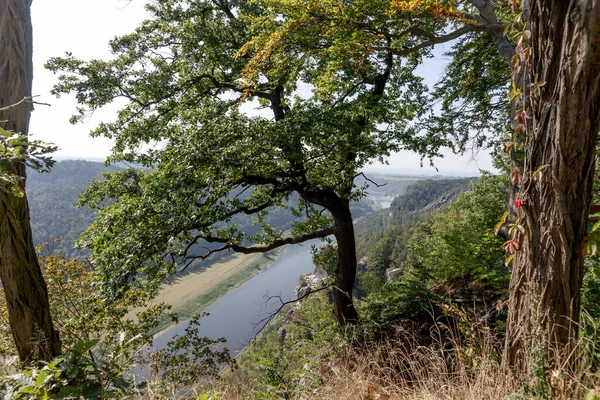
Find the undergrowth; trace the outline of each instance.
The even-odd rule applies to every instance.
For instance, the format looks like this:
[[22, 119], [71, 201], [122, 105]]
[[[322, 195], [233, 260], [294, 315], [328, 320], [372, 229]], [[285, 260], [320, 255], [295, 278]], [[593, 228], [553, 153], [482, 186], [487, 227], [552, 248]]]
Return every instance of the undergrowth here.
[[546, 375], [515, 377], [509, 375], [501, 369], [502, 342], [489, 327], [455, 306], [440, 306], [445, 312], [445, 318], [432, 316], [432, 323], [427, 324], [427, 330], [411, 321], [399, 321], [384, 328], [371, 324], [341, 330], [337, 326], [328, 306], [326, 295], [322, 294], [309, 299], [287, 317], [285, 336], [274, 329], [260, 339], [254, 347], [238, 360], [238, 368], [223, 374], [222, 382], [214, 390], [220, 399], [336, 399], [374, 400], [379, 399], [560, 399], [583, 398], [587, 400], [600, 399], [600, 377], [599, 372], [600, 350], [597, 331], [592, 319], [586, 318], [577, 352], [564, 359], [561, 371], [549, 371]]

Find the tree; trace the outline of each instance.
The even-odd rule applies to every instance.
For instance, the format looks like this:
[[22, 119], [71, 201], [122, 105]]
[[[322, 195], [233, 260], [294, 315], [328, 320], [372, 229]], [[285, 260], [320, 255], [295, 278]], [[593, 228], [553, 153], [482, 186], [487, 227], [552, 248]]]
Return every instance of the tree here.
[[[413, 127], [408, 121], [425, 113], [426, 89], [413, 71], [434, 46], [474, 32], [487, 32], [504, 48], [512, 48], [501, 32], [504, 28], [487, 2], [473, 0], [465, 13], [455, 0], [432, 1], [368, 1], [355, 3], [269, 0], [260, 2], [163, 0], [147, 7], [154, 16], [133, 33], [110, 43], [116, 60], [83, 62], [70, 56], [50, 60], [49, 69], [66, 72], [54, 92], [58, 94], [74, 91], [83, 107], [73, 121], [119, 97], [128, 101], [115, 122], [102, 124], [94, 133], [116, 139], [110, 161], [130, 161], [153, 169], [147, 172], [130, 170], [114, 175], [105, 182], [93, 185], [83, 200], [94, 207], [110, 197], [120, 199], [100, 212], [97, 220], [81, 241], [94, 250], [94, 259], [101, 265], [107, 290], [114, 298], [127, 286], [157, 281], [173, 270], [175, 262], [186, 263], [225, 250], [256, 252], [334, 233], [338, 242], [339, 262], [334, 303], [339, 323], [357, 319], [350, 295], [355, 275], [356, 260], [349, 202], [363, 195], [365, 187], [355, 187], [354, 180], [363, 165], [403, 148], [412, 149], [426, 156], [435, 156], [440, 146], [450, 144], [446, 137]], [[279, 232], [264, 222], [264, 216], [274, 207], [287, 208], [298, 220], [290, 233]], [[253, 215], [262, 232], [250, 236], [231, 225], [234, 217], [241, 214]], [[192, 254], [191, 244], [212, 243], [205, 254]], [[262, 115], [242, 113], [249, 105], [258, 107]], [[293, 192], [301, 198], [298, 206], [286, 202]], [[139, 148], [151, 142], [161, 143], [159, 148]], [[163, 261], [170, 256], [173, 262], [169, 268]]]
[[[271, 64], [261, 49], [270, 47], [262, 41], [274, 30], [295, 26], [288, 18], [296, 9], [280, 10], [248, 1], [204, 1], [166, 0], [147, 6], [154, 18], [143, 23], [135, 32], [111, 42], [115, 60], [82, 62], [70, 56], [49, 61], [50, 69], [65, 72], [55, 90], [57, 94], [74, 91], [84, 108], [76, 119], [120, 97], [128, 100], [115, 122], [101, 124], [94, 134], [113, 138], [116, 142], [109, 161], [135, 162], [149, 169], [130, 169], [108, 175], [106, 180], [92, 184], [81, 200], [95, 208], [108, 198], [116, 200], [100, 210], [93, 225], [83, 234], [82, 243], [93, 250], [92, 259], [98, 263], [107, 296], [118, 299], [130, 287], [145, 286], [152, 291], [165, 275], [175, 272], [175, 263], [185, 266], [221, 251], [263, 252], [279, 246], [334, 234], [338, 244], [338, 269], [335, 276], [334, 309], [340, 325], [358, 320], [351, 298], [357, 264], [350, 202], [363, 195], [364, 187], [355, 187], [354, 180], [363, 165], [403, 146], [417, 148], [424, 153], [434, 153], [440, 143], [412, 136], [405, 125], [420, 109], [423, 100], [421, 80], [412, 73], [421, 55], [417, 54], [405, 62], [397, 63], [387, 38], [369, 32], [366, 44], [357, 36], [351, 59], [334, 47], [320, 46], [314, 35], [322, 28], [317, 25], [303, 32], [283, 56], [273, 53]], [[289, 232], [273, 228], [264, 219], [275, 208], [287, 209], [296, 218]], [[235, 226], [235, 217], [248, 214], [261, 229], [251, 236]], [[339, 13], [334, 16], [339, 27], [360, 17]], [[206, 244], [208, 250], [199, 254], [191, 250], [196, 243]], [[339, 35], [321, 38], [333, 45]], [[248, 106], [259, 107], [260, 112], [243, 112]], [[330, 12], [312, 3], [317, 14]], [[278, 20], [276, 13], [289, 11], [284, 20]], [[377, 16], [377, 25], [385, 22], [385, 14]], [[297, 203], [289, 201], [294, 194], [300, 196]], [[311, 86], [315, 88], [313, 96], [306, 93]], [[370, 47], [383, 42], [383, 49]], [[161, 144], [156, 147], [145, 146], [153, 142]]]
[[518, 112], [524, 133], [525, 152], [524, 167], [520, 176], [518, 244], [512, 275], [505, 361], [506, 367], [527, 371], [534, 351], [548, 351], [550, 364], [554, 365], [573, 350], [578, 332], [584, 257], [583, 250], [587, 230], [588, 214], [592, 193], [597, 136], [600, 126], [600, 2], [531, 0], [524, 12], [530, 11], [529, 30], [523, 27], [525, 36], [532, 37], [517, 55], [524, 61], [521, 68], [532, 83], [530, 88], [522, 88]]
[[[323, 28], [312, 32], [313, 48], [329, 44], [327, 34], [337, 35], [339, 44], [325, 47], [332, 53], [352, 60], [352, 49], [362, 43], [370, 45], [368, 32], [375, 32], [388, 40], [387, 48], [395, 56], [409, 56], [415, 52], [446, 40], [459, 38], [450, 69], [460, 67], [464, 71], [446, 78], [440, 89], [454, 81], [455, 88], [436, 96], [444, 100], [441, 117], [434, 113], [424, 124], [431, 138], [443, 141], [442, 131], [454, 135], [460, 151], [474, 138], [476, 144], [486, 143], [482, 134], [489, 128], [501, 129], [503, 121], [511, 126], [508, 147], [512, 163], [512, 173], [507, 192], [509, 216], [500, 231], [507, 239], [507, 249], [522, 248], [516, 255], [511, 288], [511, 316], [508, 327], [505, 366], [521, 372], [530, 364], [528, 340], [535, 342], [536, 330], [543, 332], [545, 345], [551, 347], [553, 357], [569, 352], [577, 335], [584, 243], [593, 178], [594, 151], [598, 128], [598, 75], [599, 31], [597, 2], [550, 2], [470, 0], [464, 2], [411, 0], [393, 2], [388, 10], [386, 2], [353, 3], [346, 11], [363, 19], [358, 21], [346, 20], [346, 29], [328, 14], [318, 15], [312, 2], [271, 1], [286, 16], [286, 5], [295, 4], [302, 9], [284, 34], [319, 25]], [[288, 48], [280, 44], [283, 37], [276, 35], [262, 47], [284, 48], [290, 55], [297, 42], [287, 39]], [[404, 26], [402, 41], [385, 29], [390, 25]], [[267, 52], [258, 57], [268, 63], [277, 62], [277, 52]], [[508, 102], [500, 98], [498, 89], [512, 84]], [[478, 56], [459, 53], [465, 49], [484, 49]], [[379, 15], [386, 15], [386, 23], [374, 28]], [[346, 4], [339, 2], [330, 5], [344, 10]], [[507, 66], [513, 70], [512, 78], [507, 79]], [[342, 68], [336, 68], [334, 72], [341, 75]], [[511, 33], [510, 40], [505, 35], [506, 29]]]
[[[599, 102], [598, 79], [598, 2], [562, 2], [513, 0], [506, 3], [487, 0], [467, 0], [463, 5], [461, 23], [479, 23], [482, 27], [479, 33], [468, 32], [462, 35], [451, 54], [454, 58], [433, 97], [443, 100], [441, 115], [433, 115], [425, 125], [433, 132], [451, 132], [461, 151], [473, 137], [478, 145], [486, 142], [485, 130], [498, 131], [504, 122], [511, 125], [507, 148], [512, 162], [512, 173], [507, 192], [508, 217], [499, 231], [513, 250], [520, 248], [513, 261], [508, 328], [504, 366], [515, 371], [526, 371], [531, 364], [532, 351], [550, 347], [550, 366], [572, 349], [579, 318], [581, 280], [583, 275], [583, 251], [593, 178], [594, 150], [598, 129]], [[406, 10], [435, 13], [435, 2], [417, 1], [398, 1]], [[509, 103], [498, 93], [511, 83]], [[506, 26], [512, 24], [510, 40], [498, 26]], [[508, 80], [506, 66], [514, 72]]]
[[[29, 218], [29, 209], [24, 191], [25, 187], [25, 158], [29, 152], [27, 143], [23, 141], [27, 134], [31, 108], [31, 103], [24, 100], [31, 97], [32, 71], [32, 37], [30, 11], [31, 1], [0, 0], [0, 53], [2, 57], [0, 64], [0, 105], [6, 106], [0, 110], [0, 127], [4, 132], [9, 131], [16, 135], [6, 136], [1, 166], [3, 177], [9, 177], [8, 181], [12, 186], [4, 186], [0, 193], [0, 276], [6, 298], [12, 334], [17, 348], [20, 360], [24, 363], [29, 363], [39, 360], [50, 360], [61, 352], [58, 334], [54, 329], [51, 318], [46, 285], [43, 279], [33, 244]], [[10, 157], [6, 157], [7, 147], [15, 146]]]

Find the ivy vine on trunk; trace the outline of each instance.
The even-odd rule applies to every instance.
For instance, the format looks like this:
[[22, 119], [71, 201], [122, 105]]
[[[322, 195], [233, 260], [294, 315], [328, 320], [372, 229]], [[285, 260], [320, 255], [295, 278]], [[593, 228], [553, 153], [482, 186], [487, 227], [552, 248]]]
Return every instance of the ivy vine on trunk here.
[[530, 0], [529, 4], [530, 12], [530, 42], [531, 54], [529, 79], [536, 84], [522, 94], [531, 97], [529, 115], [525, 120], [527, 131], [526, 152], [520, 184], [519, 216], [524, 230], [514, 262], [510, 292], [510, 301], [504, 364], [513, 370], [526, 371], [532, 366], [532, 356], [537, 350], [546, 353], [550, 365], [558, 365], [574, 348], [578, 333], [583, 272], [583, 249], [587, 230], [588, 214], [592, 193], [597, 137], [600, 126], [600, 17], [600, 1], [566, 1]]

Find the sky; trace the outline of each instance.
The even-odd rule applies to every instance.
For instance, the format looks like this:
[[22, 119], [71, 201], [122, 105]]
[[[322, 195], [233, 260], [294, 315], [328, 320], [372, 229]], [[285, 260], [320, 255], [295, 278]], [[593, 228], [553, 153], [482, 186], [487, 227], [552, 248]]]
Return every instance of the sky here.
[[[54, 155], [58, 158], [69, 158], [103, 160], [110, 152], [110, 141], [103, 138], [90, 138], [89, 133], [99, 122], [112, 120], [118, 107], [114, 106], [98, 111], [83, 123], [71, 125], [68, 118], [75, 113], [77, 105], [73, 95], [63, 95], [59, 99], [50, 94], [52, 87], [57, 81], [57, 76], [43, 68], [49, 57], [64, 55], [66, 51], [72, 52], [75, 57], [87, 60], [94, 58], [109, 59], [108, 41], [117, 36], [130, 33], [147, 15], [143, 7], [146, 0], [34, 0], [32, 6], [34, 79], [33, 84], [33, 94], [37, 96], [35, 100], [51, 106], [37, 105], [31, 117], [30, 132], [33, 138], [53, 143], [60, 148]], [[477, 154], [469, 153], [459, 157], [446, 149], [445, 157], [433, 160], [437, 169], [429, 167], [429, 162], [425, 159], [423, 168], [420, 167], [420, 155], [405, 151], [393, 155], [388, 158], [389, 165], [374, 164], [365, 169], [378, 172], [398, 173], [402, 172], [451, 175], [477, 175], [480, 169], [493, 170], [490, 154], [483, 151]], [[444, 61], [442, 57], [434, 63], [429, 62], [420, 72], [432, 84], [443, 72]], [[436, 54], [444, 53], [444, 47], [437, 49]]]

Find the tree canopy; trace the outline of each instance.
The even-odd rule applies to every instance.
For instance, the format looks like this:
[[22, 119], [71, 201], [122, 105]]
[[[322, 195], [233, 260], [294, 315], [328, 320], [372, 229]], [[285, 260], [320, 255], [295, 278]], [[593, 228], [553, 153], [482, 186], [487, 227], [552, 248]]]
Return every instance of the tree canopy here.
[[[112, 40], [113, 60], [80, 61], [70, 55], [49, 60], [49, 69], [62, 72], [55, 94], [74, 92], [82, 107], [73, 122], [120, 97], [128, 100], [115, 121], [102, 123], [93, 133], [114, 139], [115, 143], [109, 162], [126, 161], [146, 167], [112, 173], [105, 181], [94, 183], [81, 200], [94, 208], [107, 199], [117, 199], [98, 212], [96, 222], [84, 233], [81, 243], [92, 248], [93, 258], [100, 266], [109, 295], [117, 297], [122, 288], [146, 282], [156, 283], [175, 268], [168, 260], [182, 263], [223, 250], [255, 252], [334, 233], [339, 243], [345, 235], [349, 246], [339, 245], [340, 270], [350, 271], [337, 286], [346, 294], [356, 267], [352, 221], [348, 203], [364, 195], [364, 187], [354, 186], [361, 167], [404, 147], [432, 156], [445, 141], [439, 136], [420, 135], [410, 121], [424, 112], [426, 87], [414, 71], [432, 42], [422, 46], [414, 42], [425, 31], [443, 34], [444, 24], [430, 18], [416, 31], [409, 21], [398, 17], [392, 25], [386, 20], [397, 11], [393, 4], [365, 15], [367, 4], [350, 5], [309, 2], [194, 1], [166, 0], [147, 5], [152, 17], [131, 34]], [[287, 209], [296, 219], [291, 230], [276, 229], [265, 222], [265, 215], [275, 208]], [[261, 231], [248, 235], [230, 222], [239, 214], [252, 214]], [[190, 245], [200, 242], [221, 244], [203, 254], [190, 254]], [[294, 192], [301, 198], [296, 206], [287, 201]], [[409, 53], [400, 49], [403, 45], [415, 45]]]

